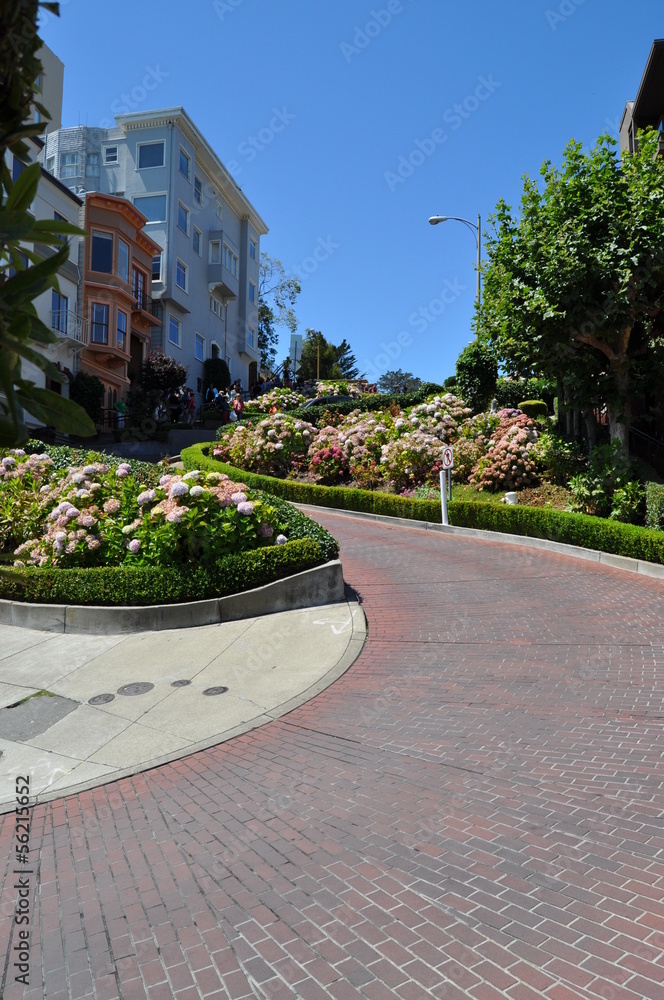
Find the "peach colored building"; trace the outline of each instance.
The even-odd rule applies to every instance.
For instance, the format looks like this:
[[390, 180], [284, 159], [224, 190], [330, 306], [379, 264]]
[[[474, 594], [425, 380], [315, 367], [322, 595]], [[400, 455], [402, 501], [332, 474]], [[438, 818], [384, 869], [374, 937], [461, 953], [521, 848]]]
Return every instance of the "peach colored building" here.
[[85, 200], [85, 228], [87, 235], [83, 243], [83, 315], [87, 318], [88, 338], [81, 356], [81, 369], [100, 378], [105, 387], [103, 405], [108, 423], [115, 403], [123, 400], [143, 361], [149, 353], [152, 329], [161, 326], [158, 303], [150, 297], [153, 260], [161, 254], [161, 247], [146, 235], [143, 229], [147, 221], [144, 215], [124, 198], [98, 193], [87, 193]]

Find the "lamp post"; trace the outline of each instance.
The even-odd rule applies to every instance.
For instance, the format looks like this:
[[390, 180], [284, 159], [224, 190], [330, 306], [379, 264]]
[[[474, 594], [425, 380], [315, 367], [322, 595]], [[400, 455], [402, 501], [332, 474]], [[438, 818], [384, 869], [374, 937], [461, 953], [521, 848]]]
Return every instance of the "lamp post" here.
[[447, 221], [460, 221], [470, 229], [475, 237], [477, 249], [477, 301], [478, 323], [481, 309], [481, 273], [480, 269], [481, 261], [481, 218], [479, 212], [476, 224], [464, 218], [445, 216], [433, 216], [429, 218], [429, 222], [432, 226]]

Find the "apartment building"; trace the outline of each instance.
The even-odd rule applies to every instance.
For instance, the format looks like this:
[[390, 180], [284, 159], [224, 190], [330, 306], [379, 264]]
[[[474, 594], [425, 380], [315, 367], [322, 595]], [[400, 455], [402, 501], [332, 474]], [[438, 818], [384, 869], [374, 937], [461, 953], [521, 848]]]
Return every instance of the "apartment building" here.
[[151, 296], [161, 307], [161, 325], [153, 325], [150, 338], [151, 350], [162, 350], [188, 367], [188, 383], [200, 396], [205, 359], [218, 356], [226, 360], [233, 378], [240, 378], [245, 388], [256, 378], [259, 356], [257, 341], [260, 238], [267, 233], [267, 226], [182, 107], [116, 116], [116, 129], [84, 127], [57, 130], [47, 136], [43, 161], [48, 172], [79, 194], [93, 192], [127, 199], [146, 219], [145, 232], [161, 249], [151, 260]]
[[652, 45], [635, 100], [626, 103], [620, 126], [620, 152], [633, 152], [636, 147], [638, 131], [651, 127], [660, 130], [660, 154], [664, 152], [664, 39], [655, 39]]
[[143, 232], [147, 219], [127, 199], [96, 193], [88, 193], [85, 198], [84, 227], [88, 235], [80, 244], [79, 257], [82, 276], [82, 308], [89, 332], [81, 353], [81, 369], [98, 377], [104, 385], [103, 409], [107, 410], [106, 423], [113, 423], [109, 418], [116, 403], [123, 399], [149, 350], [152, 333], [161, 329], [161, 319], [150, 294], [153, 259], [161, 254], [161, 247]]

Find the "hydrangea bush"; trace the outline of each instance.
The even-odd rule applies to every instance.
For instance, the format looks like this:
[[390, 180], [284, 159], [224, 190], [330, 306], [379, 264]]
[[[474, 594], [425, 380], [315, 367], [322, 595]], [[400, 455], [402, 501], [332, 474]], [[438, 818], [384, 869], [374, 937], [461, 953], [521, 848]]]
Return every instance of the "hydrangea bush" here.
[[24, 488], [35, 508], [34, 516], [24, 521], [25, 538], [14, 551], [14, 565], [64, 568], [129, 564], [168, 566], [214, 562], [225, 555], [280, 541], [278, 514], [262, 499], [252, 500], [244, 486], [221, 474], [192, 471], [183, 476], [164, 474], [153, 488], [132, 476], [130, 464], [122, 462], [115, 467], [99, 462], [55, 472], [46, 456], [25, 456], [16, 451], [3, 460], [0, 476], [0, 503], [8, 497], [15, 499], [19, 487]]
[[245, 405], [245, 414], [258, 413], [269, 413], [272, 408], [282, 411], [294, 410], [302, 406], [306, 401], [306, 397], [290, 389], [282, 388], [276, 388], [249, 401]]
[[503, 410], [498, 413], [499, 423], [491, 438], [488, 450], [473, 469], [469, 481], [480, 490], [514, 490], [531, 485], [537, 481], [537, 466], [534, 453], [530, 454], [537, 441], [538, 435], [534, 421], [519, 411]]
[[214, 456], [234, 466], [248, 470], [279, 476], [287, 475], [293, 468], [307, 463], [307, 454], [311, 442], [318, 432], [313, 425], [277, 412], [257, 422], [239, 423], [218, 431], [218, 441], [213, 451]]

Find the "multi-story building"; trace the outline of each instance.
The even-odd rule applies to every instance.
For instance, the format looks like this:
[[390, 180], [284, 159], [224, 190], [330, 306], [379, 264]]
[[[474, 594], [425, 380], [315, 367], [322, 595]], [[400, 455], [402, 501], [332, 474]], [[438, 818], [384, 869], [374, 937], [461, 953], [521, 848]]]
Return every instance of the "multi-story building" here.
[[635, 100], [626, 103], [620, 126], [620, 145], [621, 153], [626, 151], [633, 152], [636, 147], [638, 131], [651, 127], [660, 130], [660, 153], [664, 152], [664, 39], [656, 39], [653, 43]]
[[161, 304], [161, 325], [152, 327], [151, 350], [162, 350], [188, 367], [188, 384], [200, 394], [205, 359], [215, 357], [225, 358], [233, 378], [240, 378], [245, 388], [256, 379], [259, 357], [257, 340], [260, 239], [267, 231], [266, 225], [182, 107], [163, 110], [116, 116], [116, 129], [81, 127], [58, 130], [47, 136], [44, 158], [46, 170], [78, 193], [93, 191], [129, 200], [146, 218], [146, 233], [162, 250], [151, 261], [151, 296]]
[[85, 198], [84, 227], [88, 235], [80, 244], [80, 267], [83, 279], [82, 291], [83, 313], [88, 324], [89, 335], [81, 353], [81, 369], [100, 378], [104, 385], [103, 408], [111, 415], [116, 403], [122, 401], [150, 348], [151, 332], [161, 329], [161, 318], [150, 294], [153, 259], [159, 256], [162, 248], [143, 232], [147, 219], [127, 199], [96, 193], [88, 193]]

